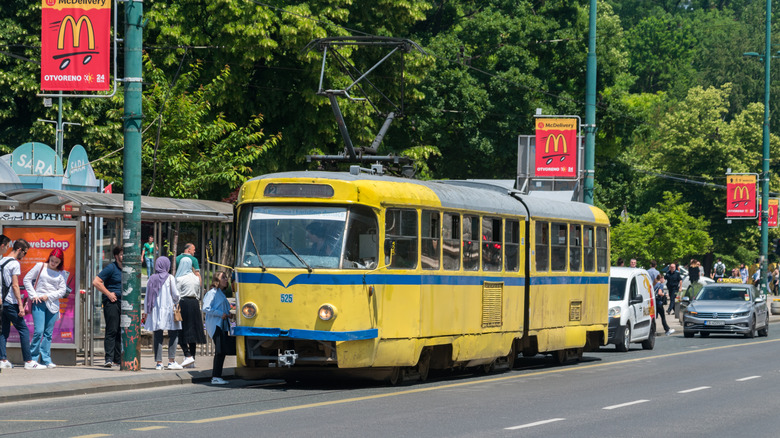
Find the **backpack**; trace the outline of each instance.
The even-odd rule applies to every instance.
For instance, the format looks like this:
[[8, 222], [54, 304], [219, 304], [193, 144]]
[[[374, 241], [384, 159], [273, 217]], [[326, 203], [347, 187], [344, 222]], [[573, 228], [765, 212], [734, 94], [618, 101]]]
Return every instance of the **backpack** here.
[[2, 282], [2, 300], [0, 300], [0, 308], [2, 308], [2, 303], [4, 303], [7, 296], [11, 288], [11, 284], [6, 285], [4, 275], [4, 269], [7, 264], [15, 259], [11, 258], [0, 265], [0, 282]]
[[725, 266], [724, 264], [719, 262], [715, 266], [715, 271], [716, 275], [721, 276], [723, 276], [725, 271]]

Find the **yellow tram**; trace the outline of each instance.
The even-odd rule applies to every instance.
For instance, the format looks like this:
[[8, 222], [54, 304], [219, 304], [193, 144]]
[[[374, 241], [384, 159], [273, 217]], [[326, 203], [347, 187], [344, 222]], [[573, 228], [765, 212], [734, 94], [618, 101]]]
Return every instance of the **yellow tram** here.
[[429, 369], [511, 366], [517, 354], [550, 353], [562, 361], [580, 358], [583, 350], [605, 344], [607, 337], [609, 226], [607, 215], [591, 205], [521, 195], [498, 185], [465, 181], [419, 181], [378, 175], [320, 172], [291, 172], [259, 176], [245, 183], [239, 194], [236, 217], [237, 248], [234, 284], [239, 312], [236, 325], [238, 374], [249, 378], [313, 370], [346, 370], [397, 381], [405, 375], [426, 379]]

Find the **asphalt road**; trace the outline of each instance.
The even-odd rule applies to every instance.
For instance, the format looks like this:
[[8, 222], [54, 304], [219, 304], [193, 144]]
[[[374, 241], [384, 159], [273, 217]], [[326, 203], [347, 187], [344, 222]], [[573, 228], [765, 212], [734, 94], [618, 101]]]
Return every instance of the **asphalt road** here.
[[281, 437], [337, 436], [344, 437], [501, 437], [510, 436], [581, 437], [734, 436], [773, 437], [779, 434], [772, 421], [780, 405], [780, 327], [772, 327], [768, 338], [745, 339], [731, 336], [686, 339], [681, 336], [659, 337], [654, 351], [644, 351], [637, 345], [627, 353], [618, 353], [611, 347], [587, 354], [579, 364], [559, 366], [546, 357], [522, 359], [520, 369], [485, 376], [467, 373], [436, 375], [426, 383], [391, 387], [363, 382], [232, 382], [229, 388], [198, 384], [37, 401], [0, 404], [0, 435], [40, 437], [108, 436]]

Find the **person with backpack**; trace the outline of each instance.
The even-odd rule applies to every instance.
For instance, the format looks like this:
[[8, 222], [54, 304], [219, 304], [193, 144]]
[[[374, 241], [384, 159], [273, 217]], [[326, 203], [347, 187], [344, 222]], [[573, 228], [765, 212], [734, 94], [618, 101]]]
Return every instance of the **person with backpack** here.
[[32, 301], [32, 312], [34, 324], [34, 328], [31, 352], [32, 356], [37, 361], [39, 356], [43, 367], [56, 368], [51, 358], [51, 344], [54, 325], [59, 317], [60, 309], [59, 300], [67, 294], [66, 280], [62, 273], [64, 265], [64, 253], [62, 249], [56, 248], [51, 251], [46, 263], [38, 263], [24, 276], [24, 285]]
[[713, 279], [717, 282], [721, 281], [725, 277], [726, 266], [718, 256], [717, 261], [713, 267]]
[[8, 361], [6, 349], [7, 339], [10, 334], [10, 325], [13, 324], [20, 336], [20, 342], [25, 369], [46, 369], [46, 367], [33, 360], [30, 349], [29, 330], [24, 319], [25, 313], [19, 286], [19, 277], [21, 273], [20, 260], [28, 253], [30, 246], [25, 239], [17, 239], [13, 245], [13, 250], [8, 257], [4, 257], [0, 262], [0, 272], [2, 272], [2, 299], [3, 303], [2, 318], [2, 329], [0, 333], [0, 368], [13, 368], [12, 364]]

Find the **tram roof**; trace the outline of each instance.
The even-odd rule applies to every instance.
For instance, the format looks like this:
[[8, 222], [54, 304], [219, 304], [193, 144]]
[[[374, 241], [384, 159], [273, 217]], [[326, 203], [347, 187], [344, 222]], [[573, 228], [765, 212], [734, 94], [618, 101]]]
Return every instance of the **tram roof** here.
[[[123, 216], [124, 194], [114, 194], [44, 189], [16, 189], [0, 194], [0, 209], [5, 211], [28, 212], [50, 214], [90, 215], [115, 218]], [[177, 222], [201, 221], [208, 222], [231, 222], [233, 214], [233, 205], [224, 202], [192, 199], [182, 199], [141, 196], [141, 220], [151, 220]], [[63, 207], [71, 210], [63, 211]]]
[[[516, 198], [520, 198], [529, 210], [532, 218], [556, 218], [590, 222], [597, 221], [594, 211], [588, 204], [577, 202], [565, 202], [517, 194], [509, 194], [514, 191], [502, 180], [443, 180], [425, 181], [389, 176], [367, 174], [363, 173], [356, 175], [344, 172], [305, 171], [268, 174], [255, 177], [252, 181], [282, 178], [316, 178], [358, 182], [366, 180], [373, 181], [415, 184], [426, 187], [435, 193], [444, 208], [474, 210], [499, 214], [508, 214], [524, 216], [530, 214]], [[605, 215], [599, 222], [605, 220]]]

